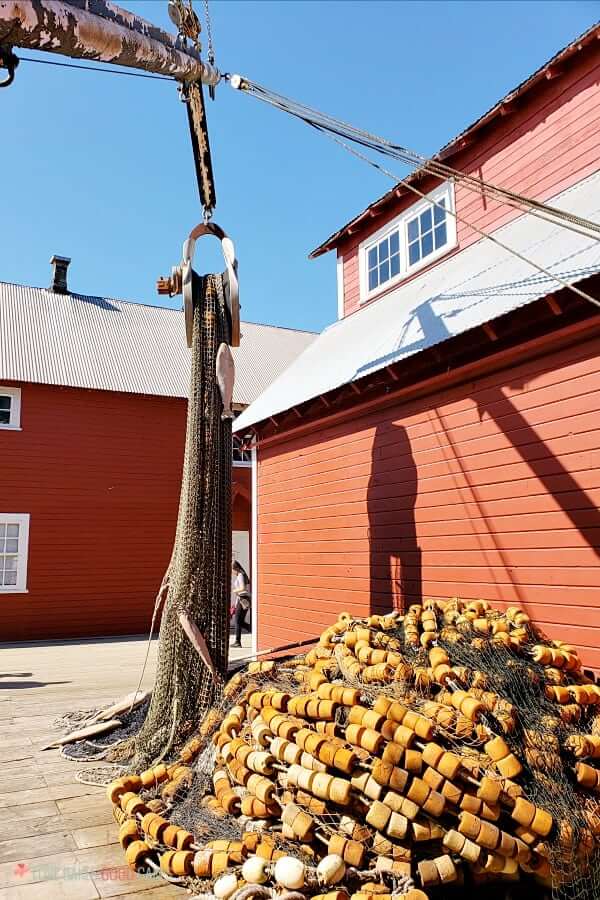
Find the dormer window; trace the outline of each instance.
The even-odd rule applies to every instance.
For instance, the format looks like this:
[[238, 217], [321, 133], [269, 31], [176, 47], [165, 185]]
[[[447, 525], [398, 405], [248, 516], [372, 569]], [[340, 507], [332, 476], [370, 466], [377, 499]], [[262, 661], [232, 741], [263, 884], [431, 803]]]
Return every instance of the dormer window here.
[[435, 190], [424, 200], [412, 206], [360, 245], [359, 254], [361, 301], [367, 300], [378, 293], [380, 289], [400, 281], [408, 275], [433, 261], [456, 245], [456, 226], [454, 217], [447, 213], [453, 210], [453, 186], [448, 182]]
[[430, 206], [417, 216], [407, 221], [408, 261], [409, 267], [414, 265], [437, 250], [445, 247], [448, 241], [446, 222], [446, 211], [445, 207], [446, 197], [441, 197], [437, 206]]
[[400, 274], [400, 232], [396, 230], [368, 251], [368, 283], [370, 291], [374, 289]]

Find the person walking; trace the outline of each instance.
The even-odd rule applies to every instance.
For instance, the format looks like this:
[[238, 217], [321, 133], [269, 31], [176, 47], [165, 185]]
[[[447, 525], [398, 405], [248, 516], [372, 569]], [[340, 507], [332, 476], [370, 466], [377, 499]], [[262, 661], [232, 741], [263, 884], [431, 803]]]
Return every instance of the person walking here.
[[233, 592], [235, 596], [234, 604], [232, 606], [232, 615], [234, 619], [235, 629], [235, 642], [231, 645], [234, 647], [241, 647], [241, 637], [243, 627], [248, 631], [251, 631], [251, 627], [246, 623], [246, 616], [251, 606], [250, 580], [244, 568], [238, 560], [232, 561], [232, 570], [234, 578]]

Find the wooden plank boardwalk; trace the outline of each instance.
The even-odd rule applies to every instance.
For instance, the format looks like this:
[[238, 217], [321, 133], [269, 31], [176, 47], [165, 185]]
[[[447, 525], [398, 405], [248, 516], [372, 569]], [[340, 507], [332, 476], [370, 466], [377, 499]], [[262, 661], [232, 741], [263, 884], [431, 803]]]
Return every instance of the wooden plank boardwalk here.
[[[0, 900], [90, 900], [123, 896], [139, 896], [149, 900], [187, 896], [186, 892], [157, 878], [136, 875], [125, 866], [123, 853], [116, 842], [117, 830], [103, 788], [79, 784], [73, 775], [93, 763], [73, 763], [61, 757], [58, 750], [41, 751], [41, 747], [57, 734], [52, 725], [64, 712], [95, 707], [108, 703], [136, 689], [146, 649], [145, 639], [106, 639], [93, 641], [20, 644], [0, 644]], [[156, 648], [154, 641], [143, 687], [151, 687], [154, 675]], [[249, 645], [249, 636], [243, 636], [244, 646]]]

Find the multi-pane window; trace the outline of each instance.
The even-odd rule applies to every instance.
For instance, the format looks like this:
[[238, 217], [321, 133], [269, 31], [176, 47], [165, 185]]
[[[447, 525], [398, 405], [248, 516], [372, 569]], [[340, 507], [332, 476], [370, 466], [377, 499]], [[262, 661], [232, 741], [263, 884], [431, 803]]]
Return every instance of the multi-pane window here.
[[368, 266], [368, 287], [371, 291], [400, 273], [400, 230], [396, 230], [368, 250], [367, 262]]
[[29, 519], [29, 514], [0, 514], [0, 592], [13, 592], [24, 591], [26, 587]]
[[0, 385], [0, 429], [20, 429], [20, 424], [21, 390], [18, 388]]
[[360, 287], [362, 299], [367, 299], [387, 284], [394, 283], [445, 253], [456, 244], [456, 224], [453, 215], [453, 187], [448, 183], [439, 187], [425, 199], [403, 213], [362, 244], [359, 250], [360, 272]]
[[448, 242], [446, 215], [446, 203], [445, 198], [441, 198], [436, 205], [431, 205], [418, 215], [407, 221], [408, 262], [409, 266], [414, 265], [424, 258], [441, 248]]
[[10, 425], [11, 419], [11, 413], [13, 398], [11, 396], [0, 393], [0, 425], [4, 425], [6, 426]]
[[244, 464], [246, 465], [251, 464], [251, 450], [247, 448], [244, 439], [236, 434], [233, 437], [233, 464]]

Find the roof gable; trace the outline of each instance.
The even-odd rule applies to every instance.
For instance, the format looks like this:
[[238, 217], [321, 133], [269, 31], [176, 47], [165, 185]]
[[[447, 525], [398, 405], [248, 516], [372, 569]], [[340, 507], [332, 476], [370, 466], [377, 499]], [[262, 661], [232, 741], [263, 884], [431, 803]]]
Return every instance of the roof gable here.
[[[530, 265], [483, 237], [478, 242], [384, 295], [377, 303], [369, 304], [329, 327], [291, 365], [236, 421], [235, 430], [242, 430], [335, 389], [427, 349], [560, 289], [559, 282], [534, 270]], [[493, 235], [513, 249], [571, 284], [600, 271], [600, 241], [525, 213], [496, 231]], [[600, 171], [553, 198], [554, 206], [600, 221]]]
[[[600, 37], [600, 24], [595, 24], [556, 54], [525, 80], [501, 99], [495, 105], [448, 142], [431, 159], [451, 164], [453, 157], [460, 153], [479, 131], [503, 115], [510, 106], [516, 100], [539, 85], [545, 84], [552, 76], [552, 72], [570, 64], [573, 57], [585, 48], [594, 46]], [[374, 216], [382, 215], [397, 202], [400, 196], [415, 196], [401, 183], [397, 183], [387, 192], [369, 205], [361, 212], [331, 235], [310, 253], [309, 258], [315, 258], [333, 249], [340, 243], [359, 231], [364, 221], [368, 220], [371, 229]], [[430, 177], [420, 168], [408, 175], [404, 180], [410, 183], [416, 183]]]

